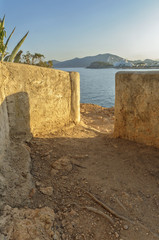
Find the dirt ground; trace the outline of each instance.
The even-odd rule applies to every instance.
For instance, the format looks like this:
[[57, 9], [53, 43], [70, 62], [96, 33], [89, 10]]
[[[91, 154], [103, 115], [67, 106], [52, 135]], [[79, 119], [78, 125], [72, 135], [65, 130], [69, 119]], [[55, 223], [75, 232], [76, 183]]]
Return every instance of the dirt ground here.
[[55, 235], [51, 238], [44, 238], [42, 239], [66, 240], [81, 239], [88, 240], [150, 240], [159, 239], [159, 149], [126, 140], [113, 138], [114, 108], [107, 109], [96, 105], [86, 104], [81, 104], [81, 124], [63, 129], [59, 132], [45, 136], [37, 136], [28, 143], [32, 161], [32, 168], [31, 172], [36, 187], [30, 192], [29, 201], [23, 204], [33, 209], [48, 207], [54, 210], [55, 214], [55, 222], [53, 228]]

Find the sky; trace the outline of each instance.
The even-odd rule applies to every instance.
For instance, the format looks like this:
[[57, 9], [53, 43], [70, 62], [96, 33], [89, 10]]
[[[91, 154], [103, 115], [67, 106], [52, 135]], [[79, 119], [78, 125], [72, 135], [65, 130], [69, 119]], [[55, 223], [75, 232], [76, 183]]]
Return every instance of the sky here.
[[80, 57], [90, 56], [107, 53], [111, 53], [130, 60], [151, 58], [152, 59], [159, 59], [159, 0], [0, 0], [0, 18], [6, 17], [5, 26], [8, 36], [16, 25], [16, 30], [9, 43], [8, 51], [11, 51], [28, 30], [29, 34], [26, 39], [21, 48], [24, 52], [29, 51], [32, 53], [41, 53], [49, 60], [55, 59], [61, 61], [71, 59], [76, 57]]

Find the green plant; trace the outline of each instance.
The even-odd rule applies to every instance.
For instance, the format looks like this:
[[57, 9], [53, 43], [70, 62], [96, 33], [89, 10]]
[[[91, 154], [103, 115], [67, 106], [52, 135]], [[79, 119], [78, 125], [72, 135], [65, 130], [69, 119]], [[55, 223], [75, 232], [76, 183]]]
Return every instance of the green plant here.
[[13, 62], [14, 58], [15, 58], [18, 51], [22, 44], [26, 38], [29, 32], [27, 32], [24, 36], [18, 43], [13, 50], [11, 54], [7, 56], [8, 53], [6, 52], [8, 44], [9, 41], [13, 34], [15, 30], [15, 27], [13, 30], [6, 41], [5, 45], [4, 42], [4, 38], [6, 38], [6, 32], [4, 27], [5, 17], [5, 15], [2, 20], [0, 18], [0, 60], [2, 61], [4, 60], [9, 62]]
[[17, 58], [19, 63], [20, 62], [26, 64], [39, 66], [44, 67], [51, 68], [53, 67], [53, 63], [50, 59], [50, 61], [44, 61], [45, 57], [44, 55], [39, 53], [35, 53], [33, 54], [28, 51], [27, 50], [26, 54], [21, 55], [21, 53], [18, 54], [20, 54], [20, 58], [18, 60], [17, 56], [14, 60], [14, 63]]
[[5, 47], [4, 43], [4, 39], [6, 36], [6, 32], [4, 28], [4, 25], [5, 15], [1, 21], [0, 19], [0, 54], [2, 55], [3, 52], [4, 54]]

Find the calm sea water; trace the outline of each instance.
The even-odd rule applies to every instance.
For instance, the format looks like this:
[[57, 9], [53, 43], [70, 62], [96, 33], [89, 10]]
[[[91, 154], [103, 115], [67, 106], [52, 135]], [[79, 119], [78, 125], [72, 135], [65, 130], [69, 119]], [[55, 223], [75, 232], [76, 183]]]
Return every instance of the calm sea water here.
[[[81, 103], [91, 103], [99, 105], [105, 107], [110, 107], [114, 106], [115, 100], [115, 73], [122, 70], [112, 68], [106, 69], [97, 69], [77, 68], [63, 68], [60, 70], [68, 71], [72, 71], [79, 72], [80, 74], [80, 83], [81, 99]], [[149, 69], [144, 69], [144, 71], [149, 71]], [[129, 70], [132, 71], [132, 69]]]

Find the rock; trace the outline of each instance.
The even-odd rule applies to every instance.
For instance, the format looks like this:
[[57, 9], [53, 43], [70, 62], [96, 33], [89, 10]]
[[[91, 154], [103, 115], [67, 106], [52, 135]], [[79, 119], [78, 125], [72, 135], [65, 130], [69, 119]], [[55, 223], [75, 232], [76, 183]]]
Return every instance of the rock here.
[[129, 226], [128, 225], [124, 225], [123, 228], [124, 230], [128, 230]]
[[67, 180], [68, 178], [68, 176], [62, 176], [62, 179]]
[[62, 239], [65, 240], [66, 238], [66, 236], [63, 232], [62, 237]]
[[36, 181], [36, 183], [35, 183], [38, 188], [41, 184], [40, 182]]
[[119, 235], [116, 231], [115, 233], [115, 237], [118, 238], [119, 238]]
[[67, 222], [64, 218], [64, 221], [63, 219], [61, 223], [64, 228], [67, 224]]
[[55, 219], [55, 214], [54, 212], [51, 208], [47, 207], [43, 207], [45, 208], [37, 209], [23, 209], [13, 208], [9, 209], [9, 208], [4, 209], [3, 222], [2, 221], [0, 225], [1, 227], [1, 233], [0, 237], [4, 235], [7, 237], [3, 239], [14, 239], [19, 240], [24, 239], [22, 240], [33, 239], [37, 240], [44, 239], [52, 239], [54, 234], [53, 227]]
[[59, 171], [54, 169], [54, 167], [51, 171], [51, 175], [53, 176], [57, 174], [58, 172]]
[[77, 212], [75, 210], [71, 209], [72, 210], [68, 213], [72, 216], [73, 216], [77, 214]]
[[40, 192], [41, 192], [46, 195], [51, 196], [53, 193], [53, 188], [51, 187], [40, 187]]
[[61, 240], [60, 235], [58, 231], [55, 231], [53, 238], [53, 240]]
[[52, 165], [53, 169], [58, 170], [56, 171], [63, 170], [68, 171], [68, 172], [72, 170], [72, 165], [70, 159], [66, 156], [64, 156], [54, 162]]

